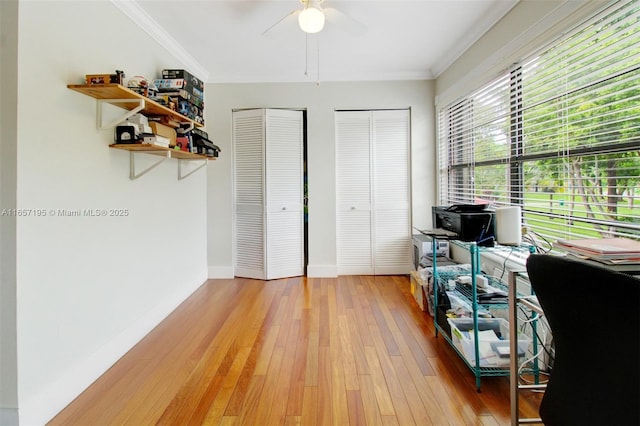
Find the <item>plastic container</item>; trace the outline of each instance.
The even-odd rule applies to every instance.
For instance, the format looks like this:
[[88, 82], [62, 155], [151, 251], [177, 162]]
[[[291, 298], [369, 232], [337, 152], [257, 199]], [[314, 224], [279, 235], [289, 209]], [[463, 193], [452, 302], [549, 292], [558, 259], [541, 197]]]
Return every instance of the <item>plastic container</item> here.
[[[501, 318], [478, 318], [478, 336], [480, 367], [501, 367], [508, 368], [510, 359], [509, 322]], [[473, 318], [449, 318], [448, 321], [451, 327], [451, 338], [454, 345], [472, 367], [475, 367], [475, 350], [473, 324]], [[518, 354], [521, 358], [527, 354], [532, 341], [528, 336], [518, 333]]]

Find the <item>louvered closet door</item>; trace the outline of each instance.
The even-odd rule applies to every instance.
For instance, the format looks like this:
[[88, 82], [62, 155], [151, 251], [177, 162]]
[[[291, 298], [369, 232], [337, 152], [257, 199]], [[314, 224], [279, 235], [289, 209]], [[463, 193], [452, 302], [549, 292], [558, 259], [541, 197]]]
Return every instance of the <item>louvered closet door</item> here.
[[336, 149], [338, 273], [343, 275], [354, 274], [407, 274], [411, 268], [411, 255], [409, 145], [410, 127], [409, 110], [381, 110], [377, 111], [340, 111], [336, 113]]
[[264, 208], [264, 167], [265, 125], [264, 112], [259, 110], [233, 112], [235, 195], [235, 276], [260, 279], [266, 279]]
[[337, 225], [337, 249], [338, 271], [339, 275], [364, 274], [370, 274], [374, 273], [371, 239], [372, 235], [371, 204], [371, 121], [369, 112], [353, 111], [338, 111], [336, 115], [336, 137]]
[[406, 274], [411, 270], [410, 178], [410, 145], [410, 119], [409, 110], [372, 111], [374, 166], [373, 180], [374, 204], [373, 220], [374, 224], [373, 239], [375, 264], [374, 271], [375, 275]]
[[303, 175], [302, 160], [303, 120], [301, 111], [275, 110], [266, 110], [266, 207], [267, 263], [266, 267], [267, 279], [304, 275], [303, 220]]

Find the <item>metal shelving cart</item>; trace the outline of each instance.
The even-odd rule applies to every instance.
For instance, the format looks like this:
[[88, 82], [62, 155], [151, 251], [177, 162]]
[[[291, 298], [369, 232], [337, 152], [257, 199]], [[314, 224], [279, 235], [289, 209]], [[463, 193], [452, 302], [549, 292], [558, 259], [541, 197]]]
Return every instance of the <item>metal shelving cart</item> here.
[[[489, 251], [493, 253], [504, 251], [511, 253], [515, 251], [531, 253], [534, 247], [526, 246], [513, 247], [509, 246], [481, 247], [473, 242], [464, 242], [457, 240], [452, 236], [438, 232], [421, 231], [422, 233], [431, 237], [434, 251], [438, 239], [447, 239], [452, 243], [465, 249], [470, 253], [470, 265], [471, 285], [465, 288], [457, 285], [454, 293], [467, 300], [471, 307], [473, 326], [469, 332], [473, 340], [473, 356], [465, 355], [454, 342], [454, 338], [444, 326], [445, 316], [439, 315], [438, 288], [448, 276], [440, 276], [435, 258], [433, 264], [433, 301], [435, 336], [441, 334], [463, 360], [475, 376], [477, 392], [480, 392], [482, 377], [497, 376], [510, 376], [510, 363], [506, 362], [497, 366], [483, 365], [480, 352], [479, 337], [479, 312], [483, 311], [508, 310], [509, 304], [507, 297], [502, 302], [482, 303], [478, 301], [477, 275], [481, 275], [480, 264], [480, 251]], [[487, 276], [490, 286], [499, 289], [508, 295], [509, 288], [496, 279]], [[516, 330], [509, 326], [509, 336], [504, 336], [503, 339], [518, 339]], [[518, 353], [518, 340], [513, 340], [514, 347], [510, 353]], [[511, 357], [517, 361], [518, 357]]]

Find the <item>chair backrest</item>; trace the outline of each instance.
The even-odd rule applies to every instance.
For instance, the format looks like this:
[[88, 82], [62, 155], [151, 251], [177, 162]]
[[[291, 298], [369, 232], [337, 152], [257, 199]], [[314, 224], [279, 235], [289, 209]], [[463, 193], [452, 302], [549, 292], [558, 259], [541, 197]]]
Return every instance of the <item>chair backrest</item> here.
[[555, 356], [548, 385], [540, 407], [540, 415], [545, 425], [640, 425], [640, 281], [634, 277], [580, 261], [551, 255], [532, 254], [528, 259], [527, 268], [529, 279], [550, 326], [555, 350]]

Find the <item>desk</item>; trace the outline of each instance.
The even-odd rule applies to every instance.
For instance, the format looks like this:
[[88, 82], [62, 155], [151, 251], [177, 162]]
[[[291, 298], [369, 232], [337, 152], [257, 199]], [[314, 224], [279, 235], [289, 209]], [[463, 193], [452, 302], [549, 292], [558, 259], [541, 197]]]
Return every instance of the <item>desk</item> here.
[[[517, 277], [526, 277], [526, 269], [521, 270], [510, 270], [508, 276], [508, 291], [509, 311], [510, 353], [513, 354], [517, 353], [517, 312], [519, 304], [523, 305], [530, 309], [538, 315], [542, 315], [543, 311], [538, 304], [524, 297], [517, 295]], [[546, 388], [546, 384], [521, 385], [519, 382], [519, 356], [510, 356], [510, 395], [511, 425], [516, 426], [520, 424], [535, 424], [542, 423], [541, 418], [519, 418], [519, 390], [524, 389], [533, 390]], [[534, 332], [533, 341], [533, 353], [537, 354], [537, 338]]]
[[584, 262], [590, 264], [606, 268], [618, 272], [624, 273], [629, 275], [636, 276], [640, 275], [640, 263], [631, 263], [609, 264], [601, 262], [582, 256], [578, 256], [570, 253], [566, 253], [567, 258]]

